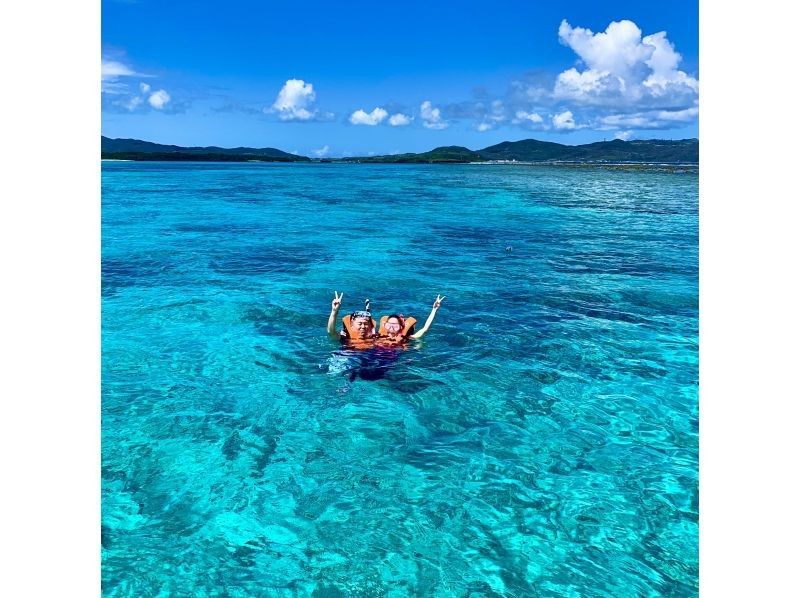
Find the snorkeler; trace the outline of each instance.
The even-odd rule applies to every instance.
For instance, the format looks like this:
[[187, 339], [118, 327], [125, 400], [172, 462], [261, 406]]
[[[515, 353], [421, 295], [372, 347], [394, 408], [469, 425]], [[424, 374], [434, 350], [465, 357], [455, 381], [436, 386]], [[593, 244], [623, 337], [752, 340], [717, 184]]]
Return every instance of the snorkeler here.
[[377, 346], [396, 346], [401, 345], [410, 340], [414, 340], [422, 338], [429, 329], [442, 302], [445, 297], [437, 295], [437, 297], [433, 304], [431, 312], [421, 330], [415, 331], [416, 318], [412, 317], [405, 317], [401, 314], [395, 314], [387, 316], [383, 316], [380, 320], [380, 327], [375, 341]]
[[335, 291], [331, 306], [331, 311], [327, 325], [327, 331], [329, 335], [352, 348], [364, 349], [373, 347], [376, 334], [374, 321], [369, 310], [369, 298], [365, 302], [365, 310], [356, 311], [342, 318], [344, 327], [337, 335], [336, 328], [336, 320], [343, 296]]

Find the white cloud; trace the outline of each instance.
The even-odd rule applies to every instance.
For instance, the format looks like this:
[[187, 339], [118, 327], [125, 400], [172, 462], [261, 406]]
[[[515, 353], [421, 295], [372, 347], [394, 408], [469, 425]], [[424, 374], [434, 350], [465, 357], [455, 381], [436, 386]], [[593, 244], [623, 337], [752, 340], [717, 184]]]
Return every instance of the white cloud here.
[[315, 156], [319, 157], [323, 157], [329, 154], [330, 153], [330, 149], [329, 145], [324, 145], [321, 149], [312, 150], [312, 152]]
[[636, 24], [628, 20], [610, 23], [604, 32], [595, 34], [589, 29], [571, 27], [567, 21], [563, 20], [559, 28], [559, 40], [578, 54], [590, 70], [609, 73], [621, 77], [629, 77], [652, 55], [652, 48], [645, 47], [641, 42], [641, 31]]
[[603, 116], [598, 119], [596, 125], [599, 130], [630, 129], [665, 129], [691, 122], [697, 118], [699, 111], [697, 105], [683, 110], [660, 110], [640, 111], [629, 113], [620, 113]]
[[632, 132], [630, 131], [620, 131], [615, 134], [614, 139], [617, 139], [625, 141], [629, 140], [631, 136]]
[[686, 122], [694, 120], [699, 115], [699, 108], [695, 106], [693, 107], [682, 110], [671, 111], [661, 110], [656, 113], [658, 119], [667, 121]]
[[655, 122], [654, 118], [648, 116], [644, 113], [634, 113], [632, 114], [617, 114], [601, 117], [598, 122], [606, 127], [600, 126], [601, 130], [611, 128], [651, 128]]
[[161, 110], [171, 99], [168, 93], [164, 90], [160, 89], [151, 94], [148, 99], [149, 104], [154, 108]]
[[111, 81], [107, 80], [105, 81], [101, 81], [101, 92], [104, 94], [116, 95], [120, 95], [129, 93], [129, 86], [125, 83], [117, 80]]
[[431, 101], [426, 100], [421, 105], [420, 110], [423, 121], [423, 127], [436, 130], [446, 129], [449, 125], [449, 123], [443, 120], [441, 116], [441, 112], [439, 108], [433, 108]]
[[554, 127], [558, 130], [572, 130], [577, 128], [577, 127], [574, 121], [573, 113], [568, 110], [552, 116], [552, 122]]
[[559, 98], [564, 98], [582, 101], [589, 101], [593, 99], [612, 96], [617, 98], [624, 94], [626, 87], [625, 80], [604, 71], [587, 70], [581, 73], [576, 68], [571, 68], [558, 75], [554, 90], [554, 97]]
[[363, 125], [374, 126], [379, 124], [388, 117], [387, 111], [377, 106], [372, 112], [368, 113], [361, 109], [357, 110], [350, 115], [349, 119], [350, 123], [356, 125]]
[[412, 118], [404, 114], [400, 113], [396, 113], [390, 117], [388, 122], [392, 126], [405, 126], [410, 124]]
[[311, 120], [315, 117], [316, 111], [312, 109], [312, 105], [316, 97], [312, 84], [299, 79], [289, 79], [284, 85], [279, 92], [277, 97], [272, 106], [272, 110], [277, 111], [281, 120], [290, 121], [294, 120], [305, 121]]
[[121, 76], [132, 76], [137, 74], [134, 70], [121, 62], [103, 59], [101, 59], [101, 81], [114, 80]]
[[137, 96], [133, 96], [125, 100], [120, 100], [114, 103], [121, 106], [130, 111], [134, 111], [143, 101], [141, 97]]
[[[101, 92], [105, 94], [116, 95], [121, 95], [129, 93], [129, 85], [119, 78], [134, 76], [146, 76], [138, 73], [131, 67], [119, 61], [105, 58], [101, 58]], [[125, 102], [113, 102], [117, 105], [123, 105]]]
[[[663, 30], [646, 36], [632, 20], [622, 20], [609, 23], [605, 30], [596, 33], [586, 28], [574, 27], [564, 19], [558, 29], [558, 40], [574, 51], [577, 59], [574, 65], [565, 65], [560, 72], [530, 71], [520, 80], [511, 82], [505, 95], [493, 99], [486, 90], [476, 92], [474, 99], [436, 107], [429, 99], [421, 103], [418, 117], [426, 129], [441, 130], [465, 118], [474, 130], [486, 132], [508, 124], [534, 131], [570, 132], [590, 127], [599, 131], [621, 131], [622, 136], [643, 129], [663, 129], [683, 127], [697, 122], [699, 81], [680, 69], [682, 58]], [[351, 122], [377, 124], [374, 117], [362, 110], [351, 115]], [[413, 120], [397, 112], [383, 121], [393, 126]]]
[[610, 23], [604, 32], [594, 33], [588, 29], [572, 26], [564, 19], [559, 28], [559, 40], [577, 54], [586, 68], [582, 70], [573, 67], [558, 75], [553, 92], [555, 99], [565, 99], [587, 104], [613, 106], [620, 108], [624, 106], [644, 108], [658, 106], [672, 108], [684, 108], [692, 105], [698, 94], [699, 86], [697, 79], [678, 69], [681, 57], [663, 31], [642, 38], [642, 32], [634, 22], [627, 20]]
[[138, 86], [129, 81], [129, 77], [151, 77], [153, 76], [138, 72], [131, 66], [120, 61], [102, 57], [101, 62], [101, 87], [104, 109], [133, 111], [149, 108], [164, 110], [166, 106], [172, 99], [169, 93], [164, 89], [153, 91], [151, 85], [143, 81], [138, 82]]
[[515, 114], [515, 118], [512, 122], [515, 124], [539, 124], [543, 123], [543, 119], [541, 115], [537, 113], [533, 112], [529, 112], [522, 110], [518, 110]]
[[676, 69], [682, 57], [674, 50], [674, 46], [667, 40], [665, 32], [660, 32], [643, 38], [643, 43], [654, 48], [652, 55], [646, 63], [653, 71], [642, 84], [656, 97], [660, 97], [677, 88], [697, 93], [699, 85], [697, 80], [689, 76], [684, 72]]

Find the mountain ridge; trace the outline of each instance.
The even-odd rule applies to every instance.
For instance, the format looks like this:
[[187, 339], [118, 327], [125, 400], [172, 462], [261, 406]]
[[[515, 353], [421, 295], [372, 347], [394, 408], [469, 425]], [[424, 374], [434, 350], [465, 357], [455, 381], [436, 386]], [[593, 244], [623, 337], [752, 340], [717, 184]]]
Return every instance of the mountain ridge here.
[[[660, 139], [624, 141], [618, 139], [571, 146], [553, 142], [528, 139], [501, 142], [475, 151], [462, 146], [439, 146], [427, 152], [372, 156], [320, 159], [326, 162], [389, 163], [459, 163], [500, 161], [505, 162], [561, 162], [594, 163], [620, 162], [629, 163], [699, 163], [699, 139], [693, 138], [678, 140], [666, 140]], [[311, 158], [285, 152], [275, 148], [250, 148], [246, 147], [224, 148], [216, 146], [196, 147], [186, 147], [153, 143], [136, 139], [112, 138], [101, 136], [101, 157], [105, 159], [192, 161], [259, 161], [310, 162]]]
[[176, 161], [247, 161], [251, 160], [266, 161], [284, 161], [288, 162], [303, 161], [310, 161], [310, 158], [293, 154], [272, 147], [256, 148], [241, 147], [231, 148], [224, 148], [216, 146], [194, 147], [161, 144], [129, 138], [109, 138], [101, 135], [101, 158], [108, 159], [150, 160], [157, 155], [159, 160]]

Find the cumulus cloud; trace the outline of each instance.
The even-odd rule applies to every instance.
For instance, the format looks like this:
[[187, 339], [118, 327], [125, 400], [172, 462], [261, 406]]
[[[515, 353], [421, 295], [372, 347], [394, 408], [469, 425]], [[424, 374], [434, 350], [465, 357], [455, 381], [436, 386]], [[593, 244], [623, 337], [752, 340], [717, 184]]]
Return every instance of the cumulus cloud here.
[[590, 69], [580, 73], [576, 68], [571, 68], [558, 75], [555, 86], [554, 93], [555, 97], [589, 102], [593, 99], [610, 98], [618, 99], [624, 96], [626, 88], [625, 80], [614, 76], [607, 72], [601, 72]]
[[444, 129], [448, 127], [449, 123], [442, 119], [440, 108], [434, 108], [428, 99], [421, 104], [420, 112], [424, 127], [429, 129], [438, 130]]
[[543, 124], [544, 120], [542, 116], [535, 112], [528, 112], [524, 110], [517, 110], [514, 118], [512, 121], [513, 124], [524, 124], [529, 126], [534, 125], [538, 125]]
[[316, 95], [312, 84], [300, 79], [290, 79], [285, 82], [272, 106], [272, 110], [277, 112], [281, 120], [288, 121], [308, 121], [314, 119], [316, 112], [312, 106], [316, 98]]
[[596, 33], [586, 28], [574, 27], [564, 19], [558, 30], [558, 41], [574, 51], [578, 61], [555, 74], [540, 70], [525, 73], [521, 79], [512, 81], [502, 99], [507, 120], [501, 121], [489, 118], [493, 111], [481, 107], [484, 97], [465, 108], [466, 103], [460, 104], [456, 115], [448, 108], [443, 111], [447, 117], [467, 117], [473, 119], [477, 130], [488, 130], [502, 122], [533, 130], [555, 130], [563, 132], [589, 127], [599, 130], [629, 131], [644, 128], [677, 128], [696, 122], [698, 114], [699, 81], [679, 68], [683, 59], [664, 31], [645, 35], [632, 20], [613, 21], [602, 31]]
[[151, 85], [143, 81], [134, 82], [131, 78], [153, 78], [153, 76], [139, 72], [132, 66], [120, 59], [104, 56], [101, 60], [101, 88], [103, 109], [113, 111], [142, 112], [150, 109], [154, 109], [173, 114], [184, 111], [188, 105], [186, 101], [175, 104], [167, 90], [163, 88], [153, 91]]
[[579, 27], [574, 28], [564, 19], [560, 25], [558, 33], [560, 42], [569, 47], [582, 59], [589, 69], [599, 72], [604, 72], [619, 76], [631, 77], [635, 70], [651, 57], [652, 49], [645, 47], [641, 40], [641, 31], [634, 22], [627, 20], [610, 23], [604, 32], [594, 34], [591, 30]]
[[396, 113], [391, 116], [388, 121], [389, 125], [393, 126], [393, 127], [410, 125], [412, 118], [404, 114], [400, 113]]
[[151, 94], [148, 99], [148, 103], [154, 108], [159, 110], [163, 109], [166, 104], [171, 100], [170, 96], [165, 90], [161, 89]]
[[356, 125], [363, 125], [374, 126], [379, 124], [388, 117], [388, 112], [382, 108], [376, 107], [369, 114], [362, 109], [357, 110], [350, 115], [349, 120], [350, 123]]
[[620, 131], [615, 134], [614, 139], [616, 139], [626, 141], [630, 139], [631, 135], [631, 131]]
[[318, 157], [322, 157], [327, 156], [330, 152], [331, 148], [327, 144], [320, 148], [312, 151], [313, 154]]
[[572, 130], [577, 128], [574, 119], [573, 113], [568, 110], [565, 111], [552, 116], [552, 123], [555, 129], [560, 130]]
[[642, 31], [634, 22], [627, 20], [610, 23], [604, 32], [595, 33], [588, 29], [572, 26], [564, 19], [559, 28], [559, 40], [577, 54], [585, 68], [581, 71], [574, 67], [559, 73], [554, 88], [554, 98], [589, 105], [637, 106], [642, 107], [657, 105], [670, 108], [688, 107], [697, 98], [699, 81], [677, 68], [682, 58], [663, 31], [642, 37]]
[[676, 90], [680, 90], [686, 93], [692, 92], [697, 95], [699, 84], [696, 79], [677, 69], [681, 56], [675, 50], [673, 45], [667, 40], [665, 32], [660, 32], [643, 38], [643, 43], [654, 48], [651, 56], [646, 62], [652, 71], [643, 84], [654, 97], [662, 97]]
[[158, 110], [164, 110], [166, 105], [171, 101], [171, 96], [166, 90], [160, 89], [151, 93], [151, 85], [141, 82], [138, 85], [139, 93], [133, 93], [129, 91], [127, 84], [117, 90], [111, 94], [109, 102], [104, 105], [108, 108], [117, 109], [122, 109], [131, 112], [143, 109], [149, 106]]

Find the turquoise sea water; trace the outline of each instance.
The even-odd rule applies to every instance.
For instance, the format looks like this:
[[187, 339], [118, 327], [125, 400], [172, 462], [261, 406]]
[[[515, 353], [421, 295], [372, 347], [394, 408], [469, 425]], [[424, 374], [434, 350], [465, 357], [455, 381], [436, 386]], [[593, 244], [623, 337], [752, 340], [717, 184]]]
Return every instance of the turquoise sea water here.
[[[189, 164], [119, 162], [102, 166], [102, 582], [106, 596], [692, 596], [698, 589], [698, 178], [696, 170], [587, 168], [495, 165]], [[341, 316], [370, 298], [374, 314], [401, 312], [424, 321], [438, 292], [448, 296], [425, 340], [393, 357], [377, 381], [352, 375], [357, 364], [324, 334], [334, 289], [345, 294]]]

